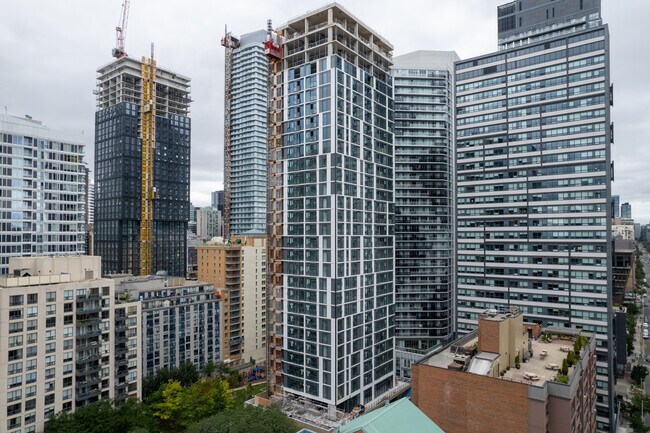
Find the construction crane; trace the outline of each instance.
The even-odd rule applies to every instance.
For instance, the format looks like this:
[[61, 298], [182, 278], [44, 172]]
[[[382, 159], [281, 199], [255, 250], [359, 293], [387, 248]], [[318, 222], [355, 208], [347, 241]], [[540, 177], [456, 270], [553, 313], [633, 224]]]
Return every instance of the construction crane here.
[[225, 77], [224, 110], [224, 236], [229, 239], [230, 233], [230, 225], [232, 190], [231, 178], [232, 160], [231, 120], [232, 110], [232, 81], [233, 53], [240, 45], [240, 41], [229, 32], [226, 25], [224, 37], [221, 40], [221, 45], [225, 47]]
[[154, 185], [155, 120], [156, 112], [156, 63], [154, 59], [153, 44], [151, 45], [151, 58], [142, 57], [141, 65], [142, 87], [141, 112], [141, 135], [142, 141], [141, 152], [141, 210], [140, 233], [140, 275], [151, 275], [153, 271], [153, 203], [156, 193]]
[[112, 56], [118, 59], [127, 56], [127, 55], [124, 49], [125, 45], [124, 43], [127, 29], [129, 8], [130, 0], [124, 0], [122, 6], [121, 14], [119, 23], [116, 27], [116, 43], [115, 48], [112, 49]]

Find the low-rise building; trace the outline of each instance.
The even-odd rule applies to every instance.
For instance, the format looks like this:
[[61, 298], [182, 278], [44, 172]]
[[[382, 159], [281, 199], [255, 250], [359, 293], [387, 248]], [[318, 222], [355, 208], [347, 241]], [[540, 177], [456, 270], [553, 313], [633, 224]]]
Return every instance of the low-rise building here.
[[[550, 327], [541, 332], [538, 324], [524, 324], [522, 314], [515, 309], [511, 312], [492, 310], [480, 315], [478, 329], [445, 347], [442, 351], [425, 358], [412, 367], [412, 402], [447, 433], [473, 432], [478, 433], [494, 432], [497, 425], [499, 431], [542, 433], [550, 432], [559, 433], [569, 432], [582, 433], [594, 432], [596, 425], [596, 368], [595, 339], [591, 334], [581, 333], [576, 330]], [[568, 367], [564, 371], [565, 360]]]
[[96, 256], [61, 256], [13, 258], [9, 259], [9, 276], [0, 278], [0, 355], [0, 388], [8, 392], [0, 392], [0, 431], [26, 433], [42, 431], [46, 421], [59, 411], [72, 411], [101, 399], [108, 398], [118, 401], [141, 397], [141, 377], [139, 373], [140, 348], [139, 341], [139, 303], [115, 299], [114, 281], [101, 277], [101, 259]]
[[614, 281], [613, 303], [621, 305], [624, 302], [626, 293], [634, 293], [635, 287], [635, 248], [634, 241], [616, 236], [614, 239], [614, 249], [612, 269], [612, 273]]
[[210, 284], [196, 281], [187, 281], [181, 277], [169, 277], [162, 275], [133, 277], [135, 276], [114, 276], [117, 295], [126, 299], [139, 300], [141, 311], [142, 376], [146, 377], [154, 374], [158, 369], [179, 367], [184, 362], [193, 363], [200, 371], [209, 362], [219, 362], [221, 358], [220, 345], [221, 339], [220, 316], [220, 296]]

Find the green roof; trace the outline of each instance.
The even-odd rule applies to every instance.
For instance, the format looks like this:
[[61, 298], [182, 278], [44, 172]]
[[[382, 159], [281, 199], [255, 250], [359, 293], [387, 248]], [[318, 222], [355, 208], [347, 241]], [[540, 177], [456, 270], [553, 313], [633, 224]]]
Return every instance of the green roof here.
[[406, 431], [416, 433], [443, 433], [445, 432], [432, 421], [407, 398], [403, 398], [388, 405], [363, 415], [340, 427], [336, 433], [353, 433], [359, 431], [366, 433], [392, 433]]

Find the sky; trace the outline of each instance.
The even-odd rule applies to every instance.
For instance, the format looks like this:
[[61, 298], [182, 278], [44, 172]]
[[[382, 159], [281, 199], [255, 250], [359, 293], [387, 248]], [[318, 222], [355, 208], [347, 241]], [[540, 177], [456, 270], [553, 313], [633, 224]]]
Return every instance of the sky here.
[[[56, 130], [82, 132], [86, 146], [86, 160], [93, 166], [96, 69], [113, 61], [111, 50], [115, 44], [115, 28], [119, 20], [123, 0], [0, 0], [0, 111], [19, 116], [27, 114]], [[220, 43], [226, 24], [235, 36], [266, 28], [266, 19], [273, 19], [274, 27], [327, 3], [321, 0], [240, 0], [228, 2], [216, 0], [131, 0], [126, 39], [126, 53], [135, 58], [149, 54], [151, 42], [155, 43], [155, 55], [158, 65], [190, 77], [192, 81], [192, 134], [191, 201], [197, 206], [210, 205], [210, 192], [223, 187], [223, 121], [224, 49]], [[631, 202], [634, 220], [644, 224], [650, 222], [650, 108], [650, 59], [645, 28], [650, 17], [650, 3], [646, 0], [602, 0], [602, 15], [610, 30], [611, 79], [615, 89], [612, 119], [615, 123], [615, 142], [611, 149], [616, 171], [611, 193], [620, 195], [621, 202]], [[345, 0], [339, 2], [356, 17], [388, 39], [394, 45], [394, 56], [418, 50], [455, 50], [462, 60], [497, 50], [496, 7], [507, 0]]]

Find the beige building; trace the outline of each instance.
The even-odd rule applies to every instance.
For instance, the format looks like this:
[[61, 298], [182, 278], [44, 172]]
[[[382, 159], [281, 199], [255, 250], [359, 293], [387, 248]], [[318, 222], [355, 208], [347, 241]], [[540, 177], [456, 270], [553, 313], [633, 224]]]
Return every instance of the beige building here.
[[123, 400], [141, 396], [141, 380], [139, 372], [140, 351], [139, 328], [140, 306], [138, 302], [124, 302], [116, 299], [113, 280], [101, 278], [101, 258], [96, 256], [72, 256], [68, 257], [38, 257], [12, 258], [9, 262], [9, 276], [0, 278], [0, 389], [8, 391], [0, 393], [0, 431], [23, 433], [42, 431], [45, 421], [60, 411], [71, 411], [104, 398]]
[[212, 284], [221, 295], [222, 303], [222, 327], [223, 331], [222, 350], [222, 361], [235, 364], [250, 361], [251, 357], [257, 364], [265, 362], [266, 358], [266, 237], [260, 236], [236, 236], [228, 241], [217, 241], [197, 247], [198, 261], [198, 279]]
[[[447, 433], [490, 433], [496, 431], [542, 433], [593, 433], [596, 427], [596, 368], [595, 339], [591, 334], [581, 333], [572, 329], [546, 328], [542, 334], [538, 325], [524, 323], [522, 314], [515, 310], [511, 312], [490, 310], [479, 316], [478, 330], [465, 336], [438, 352], [412, 365], [412, 402]], [[570, 358], [573, 364], [563, 375], [562, 363]], [[576, 341], [580, 349], [575, 355]]]

